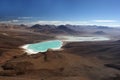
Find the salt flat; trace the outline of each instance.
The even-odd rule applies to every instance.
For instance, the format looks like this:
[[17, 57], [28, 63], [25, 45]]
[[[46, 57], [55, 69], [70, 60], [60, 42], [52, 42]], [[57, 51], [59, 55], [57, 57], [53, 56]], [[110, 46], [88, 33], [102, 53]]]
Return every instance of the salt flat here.
[[90, 37], [92, 36], [88, 37], [84, 37], [72, 36], [58, 36], [57, 38], [65, 42], [79, 42], [92, 41], [107, 41], [111, 39], [107, 37], [100, 37], [98, 36], [99, 37], [95, 36]]

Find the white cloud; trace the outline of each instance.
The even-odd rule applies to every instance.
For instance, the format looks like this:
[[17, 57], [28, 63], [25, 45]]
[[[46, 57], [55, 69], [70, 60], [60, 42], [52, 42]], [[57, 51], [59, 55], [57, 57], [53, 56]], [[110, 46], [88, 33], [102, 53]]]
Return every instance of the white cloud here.
[[105, 23], [116, 22], [118, 21], [116, 20], [93, 20], [93, 22]]
[[37, 21], [35, 22], [30, 23], [33, 24], [43, 24], [44, 26], [44, 24], [57, 25], [63, 25], [67, 24], [76, 25], [84, 25], [89, 23], [86, 21]]
[[115, 20], [102, 20], [94, 21], [94, 23], [91, 19], [91, 21], [37, 21], [29, 23], [27, 24], [32, 25], [36, 24], [47, 25], [45, 24], [52, 25], [63, 25], [67, 24], [76, 25], [92, 25], [105, 26], [116, 27], [120, 27], [120, 24]]
[[11, 20], [11, 22], [15, 23], [19, 22], [19, 20]]
[[7, 21], [1, 21], [1, 23], [18, 23], [20, 21], [18, 20], [11, 20]]
[[[58, 21], [60, 20], [56, 21], [46, 21], [40, 20], [36, 21], [22, 20], [17, 19], [19, 20], [17, 20], [16, 18], [15, 20], [3, 21], [0, 22], [1, 23], [8, 23], [21, 24], [32, 25], [36, 24], [47, 25], [45, 24], [52, 25], [63, 25], [67, 24], [76, 25], [92, 25], [105, 26], [116, 27], [120, 27], [120, 25], [119, 21], [115, 20], [96, 20], [82, 21]], [[26, 16], [26, 18], [27, 18], [27, 17]]]
[[18, 17], [18, 19], [32, 19], [34, 17]]

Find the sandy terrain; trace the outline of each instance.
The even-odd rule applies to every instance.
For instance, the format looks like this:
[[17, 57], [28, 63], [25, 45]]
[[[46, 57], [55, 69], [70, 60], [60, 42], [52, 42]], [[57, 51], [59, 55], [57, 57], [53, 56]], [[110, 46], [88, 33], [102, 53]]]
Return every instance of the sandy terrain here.
[[[50, 40], [54, 39], [54, 37], [50, 35], [41, 34], [28, 32], [10, 31], [0, 31], [0, 67], [0, 80], [120, 80], [120, 73], [119, 68], [120, 66], [117, 64], [120, 64], [119, 59], [120, 59], [119, 54], [120, 42], [118, 41], [112, 41], [92, 42], [72, 42], [64, 44], [61, 51], [55, 51], [49, 50], [47, 53], [43, 54], [41, 53], [33, 55], [26, 55], [28, 54], [24, 53], [24, 50], [19, 48], [21, 45], [38, 42], [46, 40]], [[108, 66], [108, 64], [115, 64], [118, 66]], [[45, 54], [47, 55], [45, 58]], [[106, 65], [107, 63], [107, 67]]]

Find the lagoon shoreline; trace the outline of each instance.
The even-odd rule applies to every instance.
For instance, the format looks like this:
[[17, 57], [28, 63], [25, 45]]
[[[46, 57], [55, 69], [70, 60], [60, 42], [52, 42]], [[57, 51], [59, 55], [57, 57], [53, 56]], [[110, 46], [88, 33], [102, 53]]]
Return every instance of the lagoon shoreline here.
[[[88, 42], [101, 41], [108, 41], [111, 39], [107, 37], [80, 37], [66, 36], [61, 36], [57, 37], [57, 40], [52, 40], [44, 41], [36, 43], [32, 43], [34, 44], [38, 44], [42, 43], [47, 42], [57, 41], [60, 42], [59, 47], [58, 46], [53, 48], [49, 48], [44, 51], [38, 50], [40, 51], [35, 51], [34, 49], [30, 49], [29, 46], [33, 44], [28, 44], [21, 46], [22, 50], [23, 48], [25, 53], [26, 52], [28, 55], [35, 54], [36, 54], [40, 52], [45, 52], [49, 49], [52, 49], [53, 51], [56, 50], [60, 50], [64, 44], [65, 46], [66, 43], [73, 42]], [[42, 47], [42, 46], [41, 45], [41, 47]]]

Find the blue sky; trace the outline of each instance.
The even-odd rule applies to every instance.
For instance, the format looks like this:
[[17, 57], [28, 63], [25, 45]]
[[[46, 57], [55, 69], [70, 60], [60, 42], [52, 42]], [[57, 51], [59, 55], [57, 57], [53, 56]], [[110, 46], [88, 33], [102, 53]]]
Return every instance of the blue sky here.
[[43, 23], [58, 24], [64, 24], [68, 23], [75, 24], [82, 24], [100, 25], [117, 26], [119, 26], [120, 24], [120, 0], [0, 0], [0, 13], [1, 19], [5, 18], [5, 19], [9, 20], [9, 22], [26, 22], [33, 21], [34, 23], [38, 23], [45, 24]]

